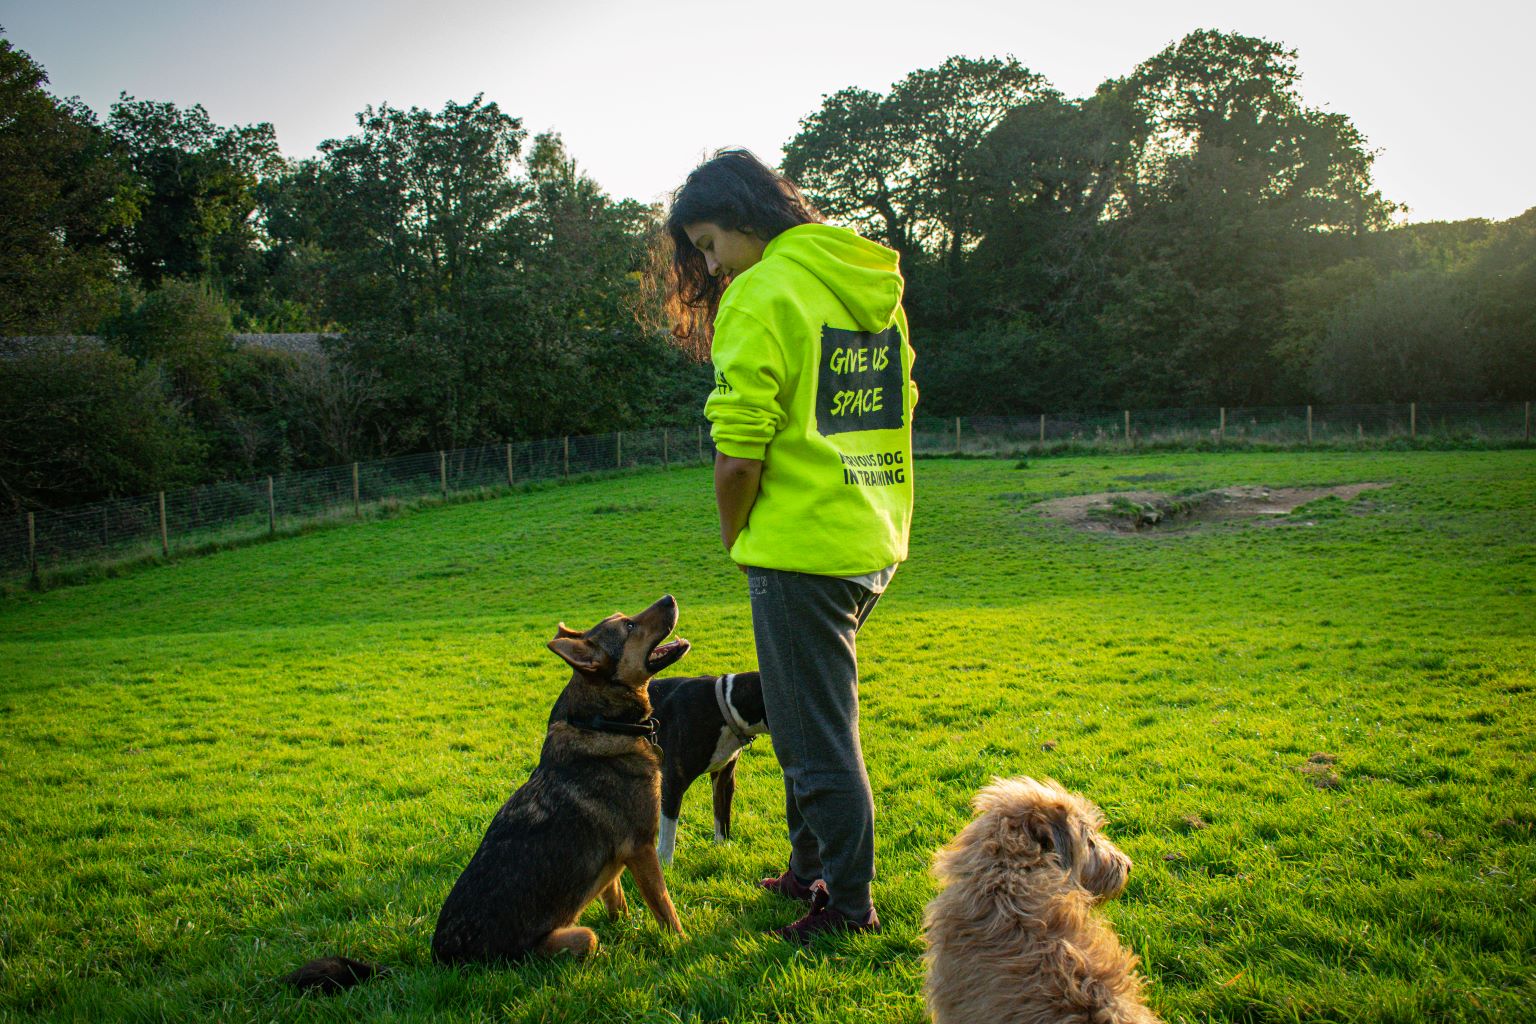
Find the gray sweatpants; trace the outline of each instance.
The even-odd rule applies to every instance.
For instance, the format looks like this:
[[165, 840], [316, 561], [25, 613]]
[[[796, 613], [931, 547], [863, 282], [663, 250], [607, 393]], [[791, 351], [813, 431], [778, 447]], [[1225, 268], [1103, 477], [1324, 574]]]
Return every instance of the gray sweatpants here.
[[833, 908], [858, 919], [871, 907], [870, 884], [874, 874], [874, 808], [858, 734], [858, 677], [855, 636], [880, 596], [862, 586], [836, 577], [751, 567], [747, 571], [755, 641], [773, 747], [784, 773], [791, 870], [802, 879], [824, 878]]

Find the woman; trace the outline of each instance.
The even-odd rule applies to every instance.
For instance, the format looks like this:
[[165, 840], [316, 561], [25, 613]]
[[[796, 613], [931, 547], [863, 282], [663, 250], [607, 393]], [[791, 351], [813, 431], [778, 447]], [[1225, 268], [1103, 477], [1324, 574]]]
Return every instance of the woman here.
[[724, 547], [747, 575], [754, 634], [775, 753], [784, 771], [790, 854], [786, 872], [760, 883], [775, 893], [809, 904], [809, 913], [774, 934], [803, 944], [821, 932], [880, 930], [869, 887], [874, 873], [874, 809], [858, 736], [856, 634], [907, 553], [913, 494], [910, 428], [915, 396], [897, 253], [823, 222], [796, 187], [744, 150], [726, 150], [695, 169], [674, 196], [666, 223], [672, 246], [666, 292], [679, 339], [709, 343], [716, 384], [704, 407], [716, 446], [715, 489]]

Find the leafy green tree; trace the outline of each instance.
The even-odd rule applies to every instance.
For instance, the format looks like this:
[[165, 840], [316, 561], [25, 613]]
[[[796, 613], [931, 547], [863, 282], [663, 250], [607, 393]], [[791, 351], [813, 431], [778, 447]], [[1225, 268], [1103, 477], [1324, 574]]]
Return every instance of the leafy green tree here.
[[249, 257], [259, 264], [246, 276], [255, 286], [242, 296], [240, 327], [249, 332], [295, 332], [334, 331], [336, 324], [329, 307], [334, 256], [326, 247], [332, 192], [325, 165], [318, 159], [285, 162], [281, 168], [259, 180], [256, 189], [256, 222], [262, 244]]
[[387, 452], [391, 426], [383, 407], [378, 373], [316, 352], [297, 352], [243, 344], [232, 351], [224, 364], [221, 415], [206, 428], [219, 475], [241, 477], [331, 466], [378, 457]]
[[1315, 388], [1326, 400], [1353, 402], [1397, 402], [1481, 399], [1485, 393], [1485, 366], [1473, 305], [1463, 283], [1449, 274], [1427, 269], [1395, 275], [1349, 301], [1329, 323], [1312, 364]]
[[979, 240], [976, 197], [979, 166], [976, 154], [989, 134], [1017, 107], [1057, 96], [1043, 78], [1013, 60], [952, 57], [937, 68], [911, 72], [884, 96], [863, 89], [846, 89], [825, 98], [820, 110], [804, 119], [796, 136], [785, 146], [784, 170], [826, 215], [870, 234], [901, 253], [909, 278], [909, 300], [914, 318], [931, 324], [955, 315], [950, 284], [960, 278], [966, 254]]
[[[392, 444], [445, 446], [637, 425], [656, 412], [657, 381], [674, 379], [679, 357], [635, 325], [630, 309], [644, 257], [643, 240], [649, 211], [633, 202], [615, 202], [579, 169], [556, 134], [535, 138], [517, 175], [524, 135], [519, 121], [478, 97], [467, 104], [449, 104], [442, 112], [365, 110], [357, 137], [326, 143], [324, 164], [296, 172], [280, 217], [272, 217], [272, 235], [296, 246], [318, 244], [328, 266], [328, 310], [348, 331], [339, 359], [376, 372]], [[663, 371], [644, 382], [641, 371]]]
[[106, 126], [125, 152], [146, 197], [141, 217], [122, 238], [122, 259], [142, 287], [153, 290], [165, 278], [212, 279], [225, 291], [238, 291], [243, 285], [241, 271], [258, 241], [253, 221], [257, 180], [282, 166], [272, 124], [221, 127], [214, 124], [201, 104], [183, 109], [173, 103], [138, 100], [124, 92], [110, 110]]
[[1115, 232], [1108, 219], [1130, 149], [1131, 125], [1112, 94], [1101, 94], [1084, 101], [1070, 101], [1049, 94], [1010, 110], [975, 153], [975, 226], [980, 239], [962, 277], [953, 284], [973, 318], [1015, 318], [1025, 314], [1061, 323], [1095, 300], [1109, 270], [1108, 257]]
[[1407, 272], [1422, 269], [1450, 271], [1463, 269], [1476, 259], [1482, 251], [1500, 236], [1502, 225], [1485, 219], [1475, 218], [1453, 222], [1433, 222], [1401, 224], [1373, 236], [1365, 254], [1385, 273]]
[[0, 37], [0, 334], [89, 333], [111, 305], [115, 289], [111, 234], [132, 225], [138, 213], [140, 198], [126, 167], [89, 110], [77, 100], [60, 101], [46, 92], [47, 76], [41, 65]]
[[324, 190], [323, 202], [298, 206], [296, 238], [312, 230], [327, 256], [327, 312], [345, 329], [348, 341], [343, 358], [378, 371], [400, 446], [456, 446], [480, 436], [485, 389], [497, 380], [492, 307], [503, 300], [509, 284], [500, 262], [501, 231], [525, 202], [524, 189], [512, 176], [525, 134], [519, 121], [477, 96], [466, 104], [448, 102], [440, 113], [371, 106], [358, 115], [359, 134], [322, 144], [324, 162], [315, 172]]
[[975, 220], [978, 165], [977, 154], [983, 143], [1011, 112], [1029, 104], [1058, 100], [1059, 94], [1039, 75], [1025, 68], [1012, 58], [978, 60], [953, 56], [936, 69], [915, 71], [893, 87], [889, 98], [897, 118], [910, 126], [920, 144], [905, 155], [924, 187], [919, 197], [920, 224], [930, 251], [940, 256], [951, 280], [958, 276], [963, 256], [979, 237]]
[[1522, 399], [1536, 390], [1536, 210], [1500, 224], [1479, 219], [1448, 223], [1406, 224], [1370, 235], [1358, 256], [1295, 276], [1285, 283], [1284, 334], [1274, 350], [1286, 374], [1305, 381], [1309, 392], [1340, 400]]
[[236, 346], [225, 361], [221, 383], [224, 412], [217, 424], [219, 464], [212, 468], [215, 475], [226, 478], [246, 478], [272, 473], [282, 473], [312, 465], [298, 456], [289, 440], [291, 412], [281, 398], [281, 384], [292, 371], [299, 355], [290, 351], [259, 346]]
[[280, 412], [286, 446], [300, 464], [314, 466], [335, 465], [374, 457], [384, 449], [389, 439], [387, 421], [381, 419], [383, 392], [377, 371], [309, 352], [287, 357], [281, 371], [266, 378], [274, 412]]
[[383, 104], [358, 114], [359, 134], [321, 144], [329, 193], [321, 230], [326, 248], [337, 256], [332, 311], [339, 321], [350, 326], [382, 322], [409, 332], [441, 313], [456, 315], [464, 310], [486, 269], [495, 265], [497, 231], [520, 207], [525, 199], [511, 172], [526, 134], [518, 120], [477, 96], [465, 104], [449, 102], [439, 114], [413, 107], [408, 112]]
[[1063, 408], [1051, 385], [1060, 339], [1055, 329], [1026, 314], [1011, 320], [994, 320], [958, 330], [927, 335], [921, 357], [923, 373], [921, 385], [922, 413], [940, 416], [1011, 415], [1034, 409]]
[[502, 233], [508, 284], [503, 313], [509, 356], [522, 370], [508, 374], [493, 419], [507, 436], [544, 436], [572, 431], [600, 431], [658, 423], [682, 406], [696, 407], [708, 384], [693, 365], [678, 356], [661, 337], [635, 324], [632, 312], [646, 258], [645, 237], [651, 211], [632, 201], [616, 202], [580, 170], [557, 134], [538, 135], [524, 164], [529, 201]]
[[1105, 86], [1134, 113], [1133, 152], [1111, 209], [1119, 219], [1119, 264], [1100, 318], [1100, 329], [1116, 341], [1118, 364], [1136, 386], [1123, 400], [1164, 404], [1261, 402], [1277, 397], [1275, 347], [1283, 336], [1283, 286], [1289, 278], [1355, 254], [1334, 239], [1356, 239], [1385, 226], [1394, 208], [1370, 185], [1371, 154], [1347, 118], [1310, 109], [1299, 99], [1296, 53], [1264, 39], [1199, 30], [1141, 65], [1127, 79]]
[[160, 374], [113, 350], [49, 345], [0, 359], [0, 500], [13, 510], [66, 505], [108, 496], [132, 495], [192, 481], [204, 456], [194, 430], [178, 409]]
[[921, 219], [921, 186], [914, 167], [903, 156], [914, 143], [914, 130], [889, 109], [884, 96], [864, 89], [847, 88], [824, 98], [821, 109], [803, 119], [797, 134], [784, 148], [783, 171], [800, 186], [823, 214], [880, 241], [910, 260], [919, 250], [918, 225]]
[[1536, 207], [1499, 225], [1489, 243], [1469, 261], [1464, 280], [1478, 311], [1486, 373], [1485, 397], [1529, 401], [1536, 395]]
[[1270, 350], [1288, 393], [1315, 394], [1312, 384], [1313, 364], [1333, 321], [1350, 301], [1374, 288], [1384, 276], [1383, 268], [1372, 258], [1358, 256], [1309, 272], [1301, 272], [1282, 284], [1283, 305], [1281, 334]]
[[1136, 160], [1123, 186], [1124, 201], [1134, 210], [1146, 203], [1177, 201], [1197, 178], [1210, 177], [1276, 213], [1277, 219], [1299, 229], [1360, 232], [1385, 227], [1396, 207], [1383, 199], [1369, 178], [1374, 155], [1348, 118], [1305, 106], [1298, 91], [1300, 75], [1296, 52], [1263, 38], [1199, 29], [1137, 67], [1129, 77], [1106, 87], [1120, 93], [1137, 115]]
[[157, 367], [166, 374], [176, 395], [206, 417], [219, 401], [223, 376], [231, 351], [232, 316], [226, 303], [209, 285], [199, 282], [167, 280], [156, 290], [106, 324], [103, 333], [114, 345], [143, 366]]

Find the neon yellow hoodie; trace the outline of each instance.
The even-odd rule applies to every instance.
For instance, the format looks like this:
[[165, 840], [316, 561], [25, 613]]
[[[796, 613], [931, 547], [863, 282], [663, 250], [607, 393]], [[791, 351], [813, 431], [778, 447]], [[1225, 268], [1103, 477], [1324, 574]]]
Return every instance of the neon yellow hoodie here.
[[839, 576], [861, 575], [906, 559], [913, 500], [911, 421], [916, 398], [897, 253], [843, 228], [808, 223], [784, 231], [769, 242], [759, 262], [736, 277], [723, 294], [714, 324], [715, 389], [704, 406], [717, 449], [729, 456], [764, 460], [759, 493], [730, 555], [739, 564]]

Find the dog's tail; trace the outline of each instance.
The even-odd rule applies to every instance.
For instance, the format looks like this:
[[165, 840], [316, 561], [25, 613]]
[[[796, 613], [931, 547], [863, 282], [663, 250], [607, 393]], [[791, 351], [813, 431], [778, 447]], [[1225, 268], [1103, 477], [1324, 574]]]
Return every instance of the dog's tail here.
[[313, 990], [323, 994], [335, 993], [388, 972], [376, 966], [344, 956], [339, 955], [312, 960], [280, 980], [302, 991]]

